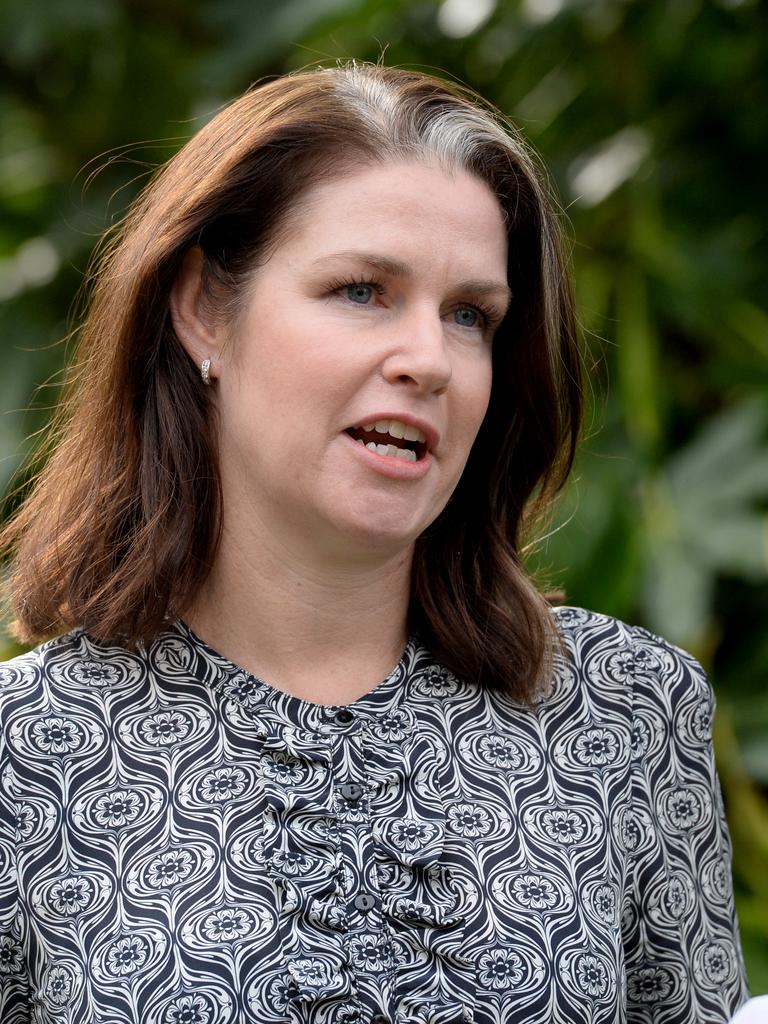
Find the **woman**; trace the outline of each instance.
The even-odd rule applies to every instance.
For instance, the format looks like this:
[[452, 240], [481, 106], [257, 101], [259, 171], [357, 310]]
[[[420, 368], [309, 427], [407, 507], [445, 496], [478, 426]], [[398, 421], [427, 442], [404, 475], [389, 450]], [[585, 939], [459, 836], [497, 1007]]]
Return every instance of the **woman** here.
[[3, 669], [2, 1020], [175, 1024], [342, 1022], [438, 1024], [509, 1022], [724, 1021], [747, 998], [730, 879], [730, 849], [711, 749], [712, 689], [692, 658], [656, 637], [592, 612], [549, 608], [524, 573], [519, 553], [523, 524], [561, 485], [573, 459], [580, 409], [578, 345], [557, 217], [535, 165], [517, 135], [474, 96], [421, 74], [356, 64], [281, 78], [247, 93], [202, 129], [151, 183], [100, 260], [76, 376], [50, 459], [4, 541], [15, 550], [12, 586], [20, 635], [49, 641]]

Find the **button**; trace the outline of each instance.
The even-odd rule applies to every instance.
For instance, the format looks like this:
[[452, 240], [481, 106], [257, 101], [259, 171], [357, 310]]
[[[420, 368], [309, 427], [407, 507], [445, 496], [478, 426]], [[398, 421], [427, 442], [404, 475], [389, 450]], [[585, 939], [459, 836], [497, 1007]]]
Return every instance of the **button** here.
[[337, 723], [345, 725], [349, 724], [354, 721], [355, 715], [347, 708], [341, 708], [334, 716]]
[[353, 901], [355, 908], [364, 913], [366, 913], [372, 909], [375, 903], [374, 897], [371, 894], [363, 893], [356, 896]]
[[371, 1024], [391, 1024], [390, 1019], [386, 1016], [382, 1014], [376, 1014], [372, 1017]]
[[346, 783], [340, 786], [340, 790], [342, 797], [349, 802], [357, 802], [362, 796], [364, 791], [363, 786], [357, 783]]

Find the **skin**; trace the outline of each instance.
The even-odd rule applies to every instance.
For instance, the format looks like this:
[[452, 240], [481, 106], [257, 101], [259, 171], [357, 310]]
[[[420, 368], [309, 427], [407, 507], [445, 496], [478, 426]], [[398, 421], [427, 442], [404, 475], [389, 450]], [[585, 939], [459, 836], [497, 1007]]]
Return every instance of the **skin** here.
[[[405, 640], [411, 562], [415, 540], [445, 506], [458, 481], [486, 411], [490, 395], [492, 330], [507, 308], [507, 236], [499, 204], [486, 185], [468, 172], [419, 163], [375, 165], [319, 184], [302, 199], [272, 257], [252, 274], [236, 321], [225, 326], [212, 315], [200, 292], [200, 252], [189, 252], [172, 295], [171, 309], [177, 334], [196, 363], [211, 358], [219, 425], [224, 510], [222, 542], [208, 582], [185, 618], [199, 634], [222, 653], [280, 689], [325, 705], [348, 703], [377, 684], [399, 660]], [[353, 447], [344, 431], [384, 413], [413, 415], [439, 432], [425, 475], [415, 480], [393, 479]], [[372, 266], [360, 253], [407, 265], [408, 273]], [[492, 312], [491, 320], [478, 311], [479, 305]]]

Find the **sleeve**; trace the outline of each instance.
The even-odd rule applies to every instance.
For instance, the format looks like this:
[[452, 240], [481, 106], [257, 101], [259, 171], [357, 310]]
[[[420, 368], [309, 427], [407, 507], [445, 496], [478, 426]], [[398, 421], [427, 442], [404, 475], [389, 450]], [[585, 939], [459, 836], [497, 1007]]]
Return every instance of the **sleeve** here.
[[622, 913], [622, 930], [626, 968], [628, 1024], [725, 1024], [749, 996], [733, 898], [730, 842], [712, 747], [713, 688], [700, 665], [688, 654], [639, 628], [631, 631], [634, 658], [632, 807], [623, 829], [628, 858]]
[[13, 796], [12, 771], [3, 735], [0, 728], [0, 1021], [4, 1024], [28, 1024], [32, 1020], [28, 989], [28, 982], [18, 922], [18, 881], [16, 859], [16, 806]]

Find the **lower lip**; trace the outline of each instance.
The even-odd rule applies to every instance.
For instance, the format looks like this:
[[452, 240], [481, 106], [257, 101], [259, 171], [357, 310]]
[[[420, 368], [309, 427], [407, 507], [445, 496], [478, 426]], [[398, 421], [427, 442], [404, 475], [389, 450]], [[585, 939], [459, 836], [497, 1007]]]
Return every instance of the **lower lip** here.
[[363, 463], [382, 475], [397, 480], [418, 480], [424, 477], [430, 469], [433, 458], [430, 452], [426, 451], [423, 457], [414, 462], [404, 460], [390, 456], [383, 456], [367, 448], [354, 439], [347, 432], [341, 435], [354, 450]]

